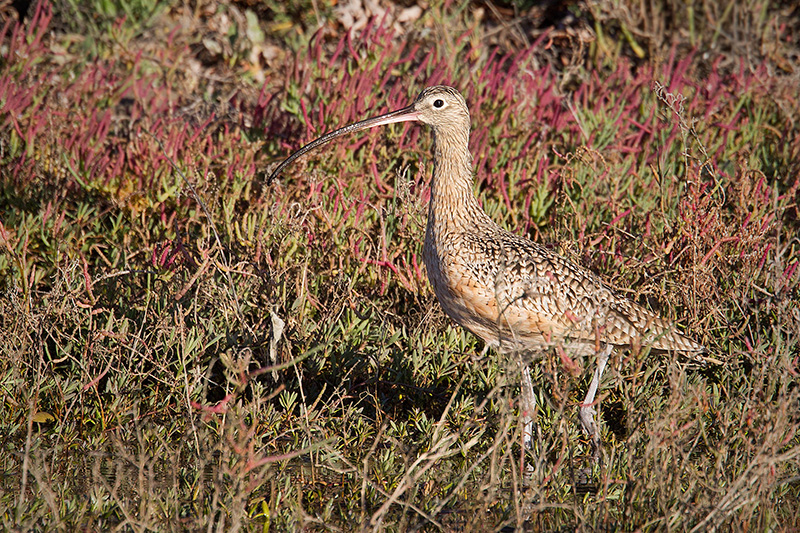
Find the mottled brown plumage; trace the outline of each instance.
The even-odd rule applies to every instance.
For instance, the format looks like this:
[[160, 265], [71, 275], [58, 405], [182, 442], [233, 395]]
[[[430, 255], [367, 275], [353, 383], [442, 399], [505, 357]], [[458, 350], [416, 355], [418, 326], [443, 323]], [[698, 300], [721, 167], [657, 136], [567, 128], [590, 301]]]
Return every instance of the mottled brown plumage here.
[[[678, 333], [665, 320], [634, 302], [617, 295], [596, 275], [538, 244], [503, 229], [491, 220], [480, 206], [473, 192], [472, 158], [468, 150], [470, 115], [464, 98], [453, 87], [435, 86], [424, 90], [410, 106], [336, 130], [298, 150], [274, 171], [270, 180], [292, 161], [307, 151], [345, 133], [396, 122], [414, 120], [430, 125], [434, 134], [434, 167], [424, 249], [424, 258], [430, 282], [442, 308], [456, 322], [502, 352], [538, 350], [560, 345], [574, 353], [597, 354], [599, 364], [579, 414], [584, 429], [597, 440], [599, 435], [592, 416], [594, 397], [609, 354], [613, 348], [638, 344], [662, 351], [677, 351], [690, 355], [702, 353], [703, 347]], [[527, 366], [523, 372], [523, 409], [527, 423], [535, 406]], [[530, 435], [530, 426], [526, 424], [526, 442]]]

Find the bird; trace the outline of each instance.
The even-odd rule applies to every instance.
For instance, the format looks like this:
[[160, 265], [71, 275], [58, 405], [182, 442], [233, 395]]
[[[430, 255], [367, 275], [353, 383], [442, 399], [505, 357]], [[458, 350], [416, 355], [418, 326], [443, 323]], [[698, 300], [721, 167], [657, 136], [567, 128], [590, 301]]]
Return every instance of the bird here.
[[[294, 152], [277, 166], [266, 181], [269, 185], [291, 163], [309, 151], [342, 135], [388, 124], [413, 121], [428, 125], [433, 130], [433, 165], [423, 255], [430, 284], [442, 309], [452, 320], [484, 341], [484, 351], [493, 348], [502, 353], [538, 352], [559, 347], [572, 354], [597, 357], [593, 377], [577, 414], [584, 433], [591, 438], [595, 453], [599, 454], [600, 432], [596, 422], [595, 396], [612, 350], [648, 345], [652, 352], [676, 352], [702, 363], [705, 347], [680, 333], [667, 321], [655, 313], [617, 293], [595, 273], [578, 265], [543, 245], [502, 228], [486, 214], [473, 192], [473, 162], [468, 147], [471, 123], [469, 109], [463, 96], [449, 85], [424, 88], [411, 105], [339, 128], [316, 139]], [[529, 365], [522, 361], [520, 405], [524, 446], [532, 446], [533, 416], [536, 405]]]

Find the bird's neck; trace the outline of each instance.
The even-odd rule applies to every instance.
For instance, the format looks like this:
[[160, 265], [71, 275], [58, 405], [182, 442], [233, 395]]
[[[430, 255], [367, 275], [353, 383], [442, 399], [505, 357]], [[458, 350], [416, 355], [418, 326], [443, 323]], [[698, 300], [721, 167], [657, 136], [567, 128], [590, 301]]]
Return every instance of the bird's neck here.
[[446, 132], [435, 132], [434, 143], [434, 169], [431, 187], [431, 197], [429, 209], [428, 226], [430, 230], [437, 229], [436, 233], [448, 226], [452, 229], [462, 229], [484, 218], [488, 218], [479, 204], [473, 192], [472, 158], [468, 149], [469, 130], [467, 129], [461, 132], [450, 133]]

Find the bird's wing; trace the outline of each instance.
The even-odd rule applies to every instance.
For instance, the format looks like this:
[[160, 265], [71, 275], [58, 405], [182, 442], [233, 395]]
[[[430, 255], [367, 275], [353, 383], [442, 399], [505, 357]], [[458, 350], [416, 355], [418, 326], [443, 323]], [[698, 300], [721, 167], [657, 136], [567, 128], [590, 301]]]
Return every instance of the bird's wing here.
[[668, 322], [638, 304], [618, 295], [596, 275], [538, 244], [504, 231], [491, 240], [494, 249], [485, 255], [492, 264], [472, 266], [476, 271], [493, 273], [488, 285], [494, 287], [497, 311], [513, 333], [523, 338], [530, 335], [551, 335], [554, 341], [576, 341], [594, 344], [598, 342], [624, 346], [636, 343], [651, 346], [656, 349], [689, 352], [701, 352], [704, 348], [676, 332]]

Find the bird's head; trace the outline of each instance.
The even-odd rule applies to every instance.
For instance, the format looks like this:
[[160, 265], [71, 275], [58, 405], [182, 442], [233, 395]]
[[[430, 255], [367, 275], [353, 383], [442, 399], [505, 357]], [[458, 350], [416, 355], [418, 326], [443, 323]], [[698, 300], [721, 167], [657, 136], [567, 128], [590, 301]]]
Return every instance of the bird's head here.
[[430, 125], [436, 134], [442, 134], [446, 132], [464, 132], [468, 134], [470, 121], [469, 111], [464, 99], [458, 91], [451, 87], [445, 86], [432, 86], [422, 91], [412, 104], [401, 109], [363, 120], [346, 126], [326, 134], [297, 150], [281, 163], [273, 172], [266, 182], [270, 183], [288, 165], [296, 159], [309, 151], [342, 135], [353, 132], [388, 124], [410, 121], [417, 121]]

